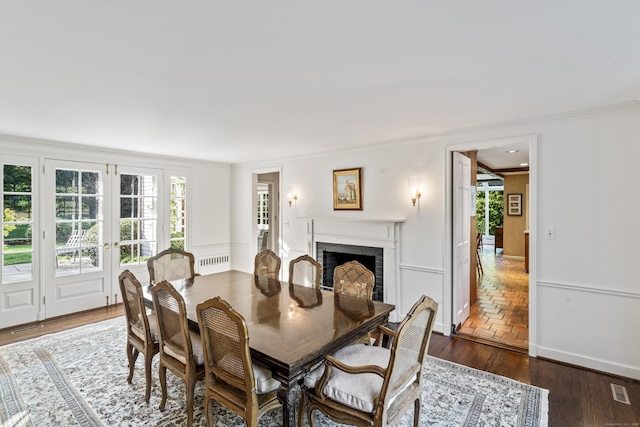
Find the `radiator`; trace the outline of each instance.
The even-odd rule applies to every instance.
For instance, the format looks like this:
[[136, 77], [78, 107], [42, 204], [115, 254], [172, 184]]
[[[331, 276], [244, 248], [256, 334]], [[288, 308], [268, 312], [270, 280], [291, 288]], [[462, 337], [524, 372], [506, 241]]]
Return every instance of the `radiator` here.
[[201, 257], [197, 258], [195, 263], [196, 273], [203, 275], [226, 271], [230, 269], [230, 254], [223, 254], [225, 255], [220, 255]]

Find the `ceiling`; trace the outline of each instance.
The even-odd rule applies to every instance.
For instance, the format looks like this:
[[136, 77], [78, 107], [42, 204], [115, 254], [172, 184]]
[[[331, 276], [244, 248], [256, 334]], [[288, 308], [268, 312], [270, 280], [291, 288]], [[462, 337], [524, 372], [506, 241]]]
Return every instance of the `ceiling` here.
[[404, 0], [299, 1], [131, 0], [0, 0], [0, 133], [12, 135], [227, 162], [239, 162], [312, 154], [518, 119], [565, 112], [640, 99], [640, 0], [545, 0], [533, 2], [460, 0], [455, 2]]

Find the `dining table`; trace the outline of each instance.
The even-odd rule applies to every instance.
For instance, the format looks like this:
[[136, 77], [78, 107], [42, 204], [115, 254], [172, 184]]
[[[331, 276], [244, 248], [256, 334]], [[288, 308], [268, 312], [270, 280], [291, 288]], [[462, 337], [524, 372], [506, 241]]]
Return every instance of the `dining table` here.
[[[218, 296], [225, 300], [244, 317], [248, 328], [250, 352], [253, 360], [270, 368], [274, 378], [282, 383], [277, 396], [283, 407], [283, 427], [296, 426], [296, 409], [302, 395], [302, 383], [305, 375], [323, 361], [324, 357], [347, 345], [359, 341], [378, 326], [388, 322], [389, 314], [395, 309], [395, 305], [335, 293], [331, 291], [301, 286], [240, 271], [232, 270], [169, 282], [184, 298], [190, 330], [199, 332], [196, 309], [198, 304], [208, 299]], [[153, 308], [151, 289], [150, 285], [143, 287], [143, 298], [148, 308]]]

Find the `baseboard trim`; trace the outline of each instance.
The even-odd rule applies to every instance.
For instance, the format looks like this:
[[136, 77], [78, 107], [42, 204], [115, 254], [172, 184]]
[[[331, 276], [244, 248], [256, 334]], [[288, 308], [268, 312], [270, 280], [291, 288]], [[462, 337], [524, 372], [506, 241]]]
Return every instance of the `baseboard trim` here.
[[584, 369], [592, 370], [637, 381], [640, 381], [640, 367], [636, 367], [615, 363], [608, 361], [595, 358], [587, 357], [577, 354], [558, 350], [538, 345], [537, 348], [539, 358], [548, 359], [555, 362], [571, 365]]

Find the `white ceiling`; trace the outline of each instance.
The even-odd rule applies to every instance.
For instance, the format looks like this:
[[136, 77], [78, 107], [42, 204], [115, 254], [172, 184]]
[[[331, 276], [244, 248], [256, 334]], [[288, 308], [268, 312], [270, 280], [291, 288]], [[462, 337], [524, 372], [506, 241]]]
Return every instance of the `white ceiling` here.
[[447, 1], [329, 0], [310, 2], [293, 1], [151, 0], [0, 0], [0, 133], [195, 158], [234, 162], [308, 154], [511, 120], [602, 106], [640, 98], [640, 0]]

